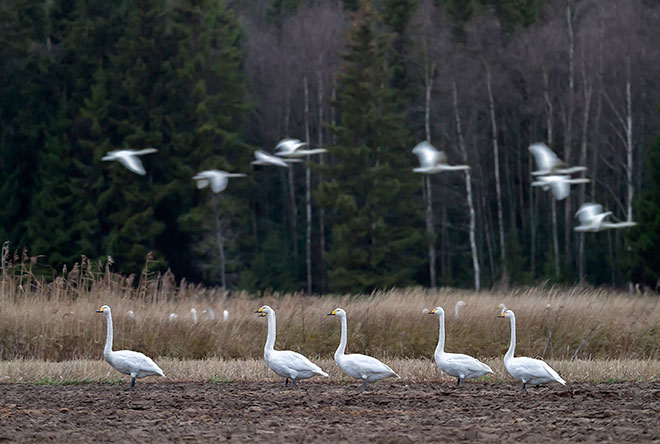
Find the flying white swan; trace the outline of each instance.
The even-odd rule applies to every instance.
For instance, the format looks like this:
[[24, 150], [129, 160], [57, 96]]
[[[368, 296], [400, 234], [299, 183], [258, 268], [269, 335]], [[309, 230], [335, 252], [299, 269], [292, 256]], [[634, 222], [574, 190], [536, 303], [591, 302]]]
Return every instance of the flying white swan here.
[[433, 174], [448, 171], [468, 170], [471, 168], [466, 165], [448, 165], [446, 156], [443, 151], [439, 151], [427, 141], [424, 141], [417, 144], [412, 151], [418, 158], [421, 166], [413, 169], [414, 172], [428, 174]]
[[206, 170], [198, 173], [192, 178], [197, 181], [197, 188], [200, 189], [204, 188], [210, 185], [211, 188], [214, 193], [219, 193], [223, 191], [227, 188], [229, 177], [246, 177], [246, 174], [238, 173], [230, 173], [220, 170]]
[[525, 357], [514, 357], [516, 341], [516, 325], [514, 311], [507, 310], [498, 317], [510, 318], [511, 331], [510, 346], [504, 358], [504, 365], [507, 370], [514, 378], [522, 381], [522, 388], [525, 389], [527, 382], [536, 385], [548, 382], [555, 381], [565, 385], [566, 381], [561, 378], [558, 373], [542, 360]]
[[264, 151], [260, 150], [256, 150], [254, 153], [256, 160], [252, 161], [251, 164], [256, 165], [271, 165], [283, 167], [289, 167], [288, 163], [295, 162], [303, 162], [299, 159], [283, 158], [276, 156], [270, 154]]
[[195, 308], [191, 308], [190, 312], [192, 315], [194, 325], [195, 324], [199, 323], [198, 322], [197, 310]]
[[310, 378], [314, 376], [330, 376], [318, 366], [301, 354], [290, 350], [274, 350], [276, 335], [276, 319], [275, 312], [271, 307], [264, 305], [254, 312], [262, 317], [267, 315], [268, 325], [268, 331], [267, 340], [264, 349], [264, 358], [269, 368], [280, 376], [285, 378], [285, 386], [287, 386], [289, 378], [292, 380], [292, 385], [295, 390], [297, 380]]
[[388, 366], [375, 358], [361, 354], [345, 354], [345, 350], [347, 343], [347, 322], [346, 313], [342, 308], [337, 308], [327, 315], [338, 316], [341, 322], [341, 336], [340, 343], [334, 355], [335, 361], [342, 371], [354, 378], [362, 380], [362, 391], [366, 391], [367, 382], [372, 382], [395, 376], [399, 378], [401, 377]]
[[441, 307], [437, 307], [428, 313], [438, 315], [439, 321], [439, 338], [437, 346], [434, 353], [434, 357], [438, 368], [450, 376], [457, 378], [457, 385], [462, 387], [464, 379], [474, 378], [493, 373], [492, 369], [487, 365], [468, 355], [463, 354], [447, 353], [444, 351], [445, 339], [445, 312]]
[[[460, 300], [455, 304], [454, 311], [455, 319], [458, 319], [459, 315], [460, 308], [467, 305], [464, 301]], [[443, 316], [444, 318], [444, 313]]]
[[537, 180], [532, 182], [531, 185], [537, 187], [541, 187], [546, 191], [551, 188], [554, 196], [556, 200], [564, 200], [570, 193], [570, 184], [589, 183], [591, 179], [583, 178], [572, 178], [567, 175], [547, 175], [545, 176], [540, 176]]
[[209, 308], [202, 311], [203, 314], [207, 314], [210, 320], [213, 321], [215, 320], [215, 316], [214, 311], [210, 308]]
[[500, 303], [498, 307], [501, 311], [500, 310], [500, 315], [504, 314], [504, 313], [507, 309], [508, 308], [504, 305], [506, 304]]
[[111, 366], [121, 373], [126, 374], [131, 376], [131, 388], [134, 388], [136, 378], [138, 379], [155, 375], [165, 376], [163, 372], [153, 360], [142, 353], [128, 350], [112, 351], [113, 339], [113, 325], [111, 311], [109, 305], [103, 305], [97, 312], [105, 315], [107, 323], [107, 333], [106, 342], [104, 350], [104, 358]]
[[145, 175], [145, 170], [138, 156], [151, 153], [157, 152], [156, 148], [146, 148], [141, 150], [133, 150], [127, 149], [110, 151], [100, 160], [105, 161], [118, 161], [128, 169], [133, 172], [140, 175]]
[[609, 211], [604, 212], [602, 206], [596, 203], [583, 203], [575, 215], [579, 220], [581, 225], [574, 228], [575, 231], [584, 232], [596, 232], [608, 229], [613, 229], [631, 227], [637, 225], [635, 222], [631, 221], [618, 222], [616, 223], [610, 222], [606, 219], [613, 213]]
[[227, 322], [229, 319], [229, 314], [228, 310], [224, 309], [226, 310], [223, 310], [223, 321]]
[[528, 149], [533, 155], [537, 164], [538, 170], [531, 173], [535, 176], [540, 176], [552, 174], [568, 175], [576, 172], [585, 171], [586, 167], [582, 166], [568, 167], [545, 143], [535, 143], [530, 145]]
[[319, 154], [327, 152], [327, 150], [322, 148], [312, 149], [300, 149], [308, 143], [302, 142], [298, 139], [285, 138], [280, 141], [276, 146], [276, 155], [278, 156], [290, 158], [293, 157], [302, 157], [312, 155]]

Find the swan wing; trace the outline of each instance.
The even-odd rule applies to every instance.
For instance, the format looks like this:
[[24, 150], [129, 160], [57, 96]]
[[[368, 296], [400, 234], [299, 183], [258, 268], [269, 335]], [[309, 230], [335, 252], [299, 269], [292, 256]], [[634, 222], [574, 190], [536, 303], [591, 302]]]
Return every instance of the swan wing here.
[[300, 353], [288, 350], [273, 350], [267, 358], [267, 362], [270, 368], [281, 376], [299, 378], [308, 378], [314, 375], [325, 376], [329, 376], [322, 369]]
[[552, 182], [552, 191], [554, 196], [556, 200], [563, 200], [569, 196], [570, 192], [570, 184], [566, 181], [561, 179]]
[[440, 152], [433, 146], [427, 141], [424, 141], [419, 143], [414, 147], [412, 151], [418, 158], [421, 167], [431, 167], [435, 165], [439, 156]]
[[373, 357], [361, 354], [349, 354], [341, 357], [337, 362], [341, 369], [352, 377], [370, 380], [377, 380], [392, 376], [401, 377], [384, 363]]
[[146, 376], [156, 375], [165, 376], [162, 370], [152, 359], [142, 353], [128, 350], [113, 351], [107, 360], [118, 371], [125, 374], [135, 374], [138, 379]]
[[133, 172], [140, 175], [144, 175], [145, 171], [141, 161], [138, 157], [131, 153], [124, 152], [119, 157], [118, 155], [117, 160], [128, 169]]
[[273, 156], [261, 150], [258, 150], [254, 153], [258, 163], [259, 162], [275, 165], [277, 166], [288, 167], [288, 164], [281, 159], [275, 156]]
[[440, 369], [449, 375], [456, 377], [469, 378], [482, 376], [486, 374], [493, 373], [492, 369], [487, 365], [472, 357], [464, 354], [444, 353], [444, 354], [436, 356], [436, 363]]
[[228, 175], [217, 172], [211, 176], [210, 180], [211, 184], [211, 188], [214, 193], [218, 193], [223, 191], [227, 188], [228, 180]]
[[546, 144], [542, 143], [535, 143], [530, 145], [528, 149], [533, 155], [535, 159], [537, 167], [541, 170], [536, 173], [542, 174], [546, 174], [552, 170], [560, 161], [556, 155]]
[[548, 365], [542, 360], [525, 357], [514, 357], [505, 362], [505, 366], [511, 375], [518, 379], [528, 382], [539, 383], [548, 382], [552, 380], [565, 384], [565, 381]]

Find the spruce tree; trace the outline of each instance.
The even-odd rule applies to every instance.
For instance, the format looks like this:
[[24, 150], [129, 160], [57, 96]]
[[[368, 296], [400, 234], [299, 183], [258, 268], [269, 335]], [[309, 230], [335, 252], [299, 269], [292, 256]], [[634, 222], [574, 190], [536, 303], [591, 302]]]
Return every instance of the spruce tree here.
[[348, 50], [343, 56], [343, 68], [338, 80], [338, 97], [336, 105], [340, 115], [340, 122], [334, 129], [339, 144], [331, 149], [336, 163], [327, 169], [327, 181], [320, 186], [318, 197], [332, 217], [332, 236], [328, 256], [330, 288], [335, 291], [364, 291], [412, 283], [412, 278], [423, 261], [423, 227], [418, 205], [411, 205], [420, 182], [410, 171], [410, 147], [406, 145], [408, 133], [391, 84], [393, 71], [387, 64], [387, 54], [390, 47], [390, 37], [382, 31], [382, 20], [369, 1], [364, 1], [354, 16], [348, 39]]

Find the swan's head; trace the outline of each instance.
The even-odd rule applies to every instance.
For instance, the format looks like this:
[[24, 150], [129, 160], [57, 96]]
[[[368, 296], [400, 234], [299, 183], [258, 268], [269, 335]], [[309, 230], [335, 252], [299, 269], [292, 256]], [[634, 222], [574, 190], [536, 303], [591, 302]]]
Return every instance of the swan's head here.
[[107, 305], [103, 305], [95, 312], [100, 313], [102, 313], [106, 315], [106, 316], [111, 314], [111, 310], [109, 306]]
[[463, 301], [461, 300], [456, 303], [456, 307], [462, 307], [468, 305]]
[[433, 315], [434, 314], [440, 316], [444, 316], [445, 314], [443, 308], [438, 306], [439, 307], [436, 307], [427, 314], [429, 314]]
[[346, 317], [346, 313], [344, 310], [340, 308], [337, 308], [331, 312], [326, 315], [331, 316], [335, 316]]
[[500, 311], [500, 314], [503, 314], [507, 309], [507, 307], [502, 303], [500, 303], [498, 307], [499, 307]]
[[509, 319], [515, 318], [514, 313], [512, 310], [508, 310], [508, 309], [504, 311], [497, 317], [506, 318], [511, 318]]
[[264, 305], [254, 312], [259, 314], [257, 315], [260, 316], [266, 316], [271, 313], [274, 313], [274, 310], [270, 307], [266, 305]]
[[422, 310], [422, 314], [428, 314], [429, 312], [430, 311], [426, 308], [423, 308]]
[[194, 316], [195, 315], [197, 314], [197, 310], [195, 308], [191, 308], [190, 310], [190, 314], [191, 312]]

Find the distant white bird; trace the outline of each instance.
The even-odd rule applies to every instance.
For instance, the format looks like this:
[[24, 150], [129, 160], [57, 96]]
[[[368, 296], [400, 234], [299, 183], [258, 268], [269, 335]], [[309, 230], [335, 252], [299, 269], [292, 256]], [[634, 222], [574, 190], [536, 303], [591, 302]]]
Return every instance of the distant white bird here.
[[197, 310], [195, 308], [191, 308], [190, 312], [192, 315], [194, 325], [198, 323]]
[[127, 149], [110, 151], [100, 160], [105, 161], [118, 161], [128, 169], [133, 172], [140, 175], [145, 175], [145, 170], [138, 156], [157, 152], [156, 148], [146, 148], [141, 150], [133, 150]]
[[290, 350], [275, 350], [274, 348], [276, 337], [276, 320], [275, 311], [266, 304], [255, 311], [262, 317], [267, 315], [268, 325], [268, 331], [267, 340], [264, 349], [264, 359], [270, 369], [280, 376], [285, 377], [285, 386], [288, 385], [288, 379], [291, 378], [293, 388], [296, 389], [296, 380], [310, 378], [314, 376], [323, 376], [327, 377], [330, 376], [318, 366], [301, 354]]
[[228, 310], [224, 309], [226, 310], [223, 310], [223, 321], [227, 322], [229, 319], [229, 314]]
[[464, 379], [474, 378], [493, 373], [492, 369], [487, 365], [468, 355], [463, 354], [447, 353], [444, 351], [445, 339], [445, 315], [444, 311], [441, 307], [437, 307], [428, 313], [438, 315], [439, 321], [439, 338], [437, 346], [435, 350], [434, 357], [438, 368], [450, 376], [457, 378], [457, 385], [462, 386]]
[[585, 171], [586, 167], [582, 166], [568, 167], [545, 143], [535, 143], [530, 145], [528, 149], [534, 156], [538, 170], [533, 172], [532, 175], [539, 176], [552, 174], [559, 175], [569, 175], [576, 172]]
[[504, 358], [504, 363], [506, 370], [516, 379], [522, 381], [522, 388], [525, 389], [527, 382], [536, 385], [548, 382], [555, 381], [565, 386], [566, 381], [561, 378], [558, 373], [542, 360], [535, 359], [527, 357], [514, 357], [516, 341], [516, 325], [514, 311], [507, 310], [499, 316], [510, 319], [511, 331], [510, 346]]
[[554, 196], [556, 200], [564, 200], [570, 193], [570, 184], [587, 183], [591, 181], [586, 178], [576, 178], [572, 179], [569, 175], [547, 175], [538, 177], [536, 181], [532, 182], [531, 185], [536, 187], [540, 186], [546, 191], [551, 188]]
[[412, 151], [418, 158], [421, 166], [413, 169], [414, 172], [428, 174], [433, 174], [448, 171], [468, 170], [471, 168], [466, 165], [458, 165], [452, 166], [447, 164], [447, 158], [444, 152], [438, 150], [427, 141], [424, 141], [417, 144]]
[[616, 223], [610, 222], [606, 219], [613, 213], [610, 211], [603, 211], [602, 205], [595, 203], [583, 203], [574, 216], [579, 217], [580, 225], [574, 228], [575, 231], [584, 232], [596, 232], [608, 229], [614, 229], [630, 227], [637, 225], [636, 222], [630, 221], [618, 222]]
[[250, 162], [254, 165], [271, 165], [283, 167], [289, 167], [288, 163], [295, 162], [302, 162], [302, 159], [295, 159], [283, 158], [276, 156], [270, 154], [264, 151], [260, 150], [256, 150], [254, 153], [256, 160]]
[[198, 173], [192, 178], [197, 181], [197, 188], [200, 189], [204, 188], [210, 185], [211, 188], [214, 193], [218, 193], [223, 191], [227, 188], [228, 182], [228, 178], [233, 177], [246, 177], [246, 174], [236, 173], [231, 173], [221, 170], [206, 170]]
[[429, 310], [427, 308], [423, 308], [421, 312], [423, 313], [421, 314], [425, 314], [429, 313]]
[[215, 320], [215, 316], [214, 311], [210, 308], [203, 310], [202, 314], [207, 314], [210, 320], [213, 321]]
[[107, 333], [106, 342], [104, 350], [104, 358], [111, 366], [121, 373], [126, 374], [131, 376], [131, 388], [134, 388], [136, 379], [154, 375], [165, 376], [163, 372], [153, 360], [142, 353], [128, 350], [112, 351], [113, 339], [113, 327], [111, 311], [109, 305], [104, 305], [96, 312], [105, 314], [107, 325]]
[[310, 149], [300, 149], [304, 146], [308, 144], [297, 139], [284, 138], [276, 146], [276, 155], [278, 156], [290, 158], [295, 157], [301, 157], [324, 153], [328, 151], [322, 148]]
[[354, 378], [362, 380], [362, 391], [366, 391], [367, 382], [371, 382], [376, 381], [390, 377], [395, 377], [399, 378], [401, 377], [388, 366], [375, 358], [361, 354], [345, 354], [345, 350], [347, 343], [347, 322], [346, 313], [342, 308], [337, 308], [327, 315], [338, 316], [341, 322], [341, 336], [340, 343], [334, 355], [335, 361], [342, 371]]
[[170, 313], [168, 317], [168, 319], [170, 322], [176, 320], [177, 316], [177, 314], [175, 313]]
[[135, 314], [133, 310], [128, 310], [127, 312], [127, 316], [132, 320], [136, 319], [135, 318]]
[[507, 309], [508, 308], [504, 305], [506, 304], [500, 303], [498, 307], [499, 307], [501, 311], [500, 314], [500, 315], [504, 314], [504, 313]]
[[[455, 319], [458, 319], [459, 315], [459, 312], [460, 308], [467, 305], [464, 301], [460, 300], [455, 304], [454, 311]], [[444, 318], [444, 314], [443, 312], [443, 316]]]

